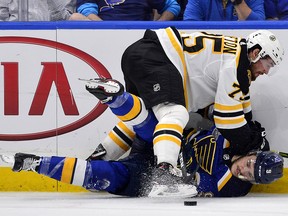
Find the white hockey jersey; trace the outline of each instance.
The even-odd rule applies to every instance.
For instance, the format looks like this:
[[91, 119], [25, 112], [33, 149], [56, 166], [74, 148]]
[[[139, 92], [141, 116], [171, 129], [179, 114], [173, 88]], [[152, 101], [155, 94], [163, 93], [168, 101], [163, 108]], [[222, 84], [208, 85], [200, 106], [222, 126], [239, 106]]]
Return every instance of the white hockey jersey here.
[[[241, 38], [229, 36], [210, 34], [203, 32], [197, 32], [189, 33], [179, 32], [173, 28], [160, 29], [155, 31], [164, 50], [169, 59], [176, 67], [181, 74], [183, 80], [184, 92], [187, 110], [194, 112], [207, 106], [214, 103], [214, 120], [217, 128], [228, 129], [238, 128], [246, 124], [245, 114], [251, 111], [249, 91], [250, 80], [249, 77], [249, 62], [247, 58], [247, 51], [241, 48]], [[238, 66], [241, 62], [242, 66]]]

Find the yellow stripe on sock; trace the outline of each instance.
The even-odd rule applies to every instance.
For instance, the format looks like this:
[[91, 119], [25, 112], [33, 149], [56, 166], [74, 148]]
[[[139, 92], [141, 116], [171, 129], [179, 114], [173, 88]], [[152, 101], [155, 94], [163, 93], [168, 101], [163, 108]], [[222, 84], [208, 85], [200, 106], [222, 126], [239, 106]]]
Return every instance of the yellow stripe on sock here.
[[175, 130], [181, 134], [183, 133], [183, 128], [177, 124], [160, 124], [156, 125], [154, 133], [159, 130], [171, 129]]
[[123, 122], [119, 122], [117, 126], [124, 131], [126, 135], [127, 135], [133, 140], [135, 137], [135, 132], [130, 130]]
[[66, 158], [64, 162], [63, 170], [62, 171], [61, 182], [69, 183], [69, 185], [72, 181], [73, 173], [74, 173], [74, 169], [76, 161], [76, 158]]
[[159, 136], [155, 138], [154, 137], [153, 143], [154, 145], [161, 141], [169, 141], [173, 142], [179, 146], [181, 146], [181, 140], [173, 136], [167, 136], [163, 135], [165, 136]]
[[132, 95], [134, 103], [133, 106], [130, 111], [126, 114], [122, 116], [116, 116], [122, 121], [129, 121], [133, 119], [137, 116], [138, 116], [141, 111], [141, 104], [139, 98], [133, 95]]
[[125, 151], [128, 151], [130, 147], [129, 147], [120, 139], [111, 131], [109, 134], [109, 136], [114, 142], [116, 144], [122, 149]]

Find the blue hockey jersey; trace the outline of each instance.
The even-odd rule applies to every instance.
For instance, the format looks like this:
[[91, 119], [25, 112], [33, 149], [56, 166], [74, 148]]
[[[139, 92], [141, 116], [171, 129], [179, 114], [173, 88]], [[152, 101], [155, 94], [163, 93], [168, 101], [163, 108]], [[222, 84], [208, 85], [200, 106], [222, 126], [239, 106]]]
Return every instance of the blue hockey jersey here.
[[[186, 163], [187, 172], [191, 174], [197, 169], [197, 184], [198, 196], [213, 197], [233, 197], [244, 196], [251, 190], [252, 184], [248, 182], [243, 181], [232, 175], [229, 167], [231, 163], [229, 152], [229, 144], [218, 131], [215, 127], [208, 131], [203, 131], [188, 135], [187, 141], [184, 147], [183, 153]], [[152, 146], [136, 138], [133, 144], [131, 155], [119, 161], [126, 166], [129, 171], [129, 180], [127, 180], [127, 184], [119, 190], [112, 192], [116, 194], [130, 196], [146, 196], [145, 192], [149, 191], [150, 172], [153, 167], [153, 151]]]
[[228, 153], [229, 143], [218, 131], [214, 126], [208, 131], [203, 131], [188, 135], [188, 140], [185, 144], [183, 154], [187, 162], [187, 172], [192, 173], [198, 166], [197, 177], [199, 196], [231, 197], [238, 196], [244, 196], [250, 191], [252, 184], [248, 182], [245, 182], [233, 176], [228, 166], [231, 164], [231, 158]]
[[[113, 194], [122, 195], [131, 197], [146, 196], [151, 190], [151, 175], [152, 171], [155, 167], [153, 149], [153, 144], [136, 137], [133, 142], [132, 148], [129, 156], [118, 161], [106, 161], [98, 160], [86, 161], [81, 159], [55, 156], [49, 157], [42, 157], [41, 163], [37, 171], [38, 173], [63, 182], [81, 186], [89, 190], [103, 190]], [[188, 135], [188, 140], [184, 146], [183, 155], [185, 159], [188, 173], [192, 173], [197, 169], [197, 184], [198, 196], [213, 197], [232, 197], [245, 196], [250, 190], [253, 184], [241, 180], [233, 176], [229, 169], [230, 159], [227, 149], [228, 143], [218, 131], [215, 127], [208, 131], [203, 131]]]

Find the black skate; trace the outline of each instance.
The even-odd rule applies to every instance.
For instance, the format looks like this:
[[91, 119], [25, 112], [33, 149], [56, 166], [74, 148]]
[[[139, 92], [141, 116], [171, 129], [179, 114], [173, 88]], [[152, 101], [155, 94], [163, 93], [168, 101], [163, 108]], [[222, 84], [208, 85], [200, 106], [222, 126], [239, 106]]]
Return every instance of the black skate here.
[[124, 91], [124, 87], [121, 83], [116, 80], [103, 78], [94, 78], [96, 79], [84, 80], [82, 81], [86, 81], [86, 85], [85, 86], [87, 91], [92, 94], [104, 103], [112, 99], [113, 96], [117, 96], [122, 94]]
[[95, 150], [86, 160], [102, 160], [103, 156], [106, 155], [106, 150], [101, 143], [100, 143]]
[[21, 170], [30, 171], [37, 171], [38, 168], [41, 160], [40, 157], [32, 154], [18, 153], [16, 153], [15, 156], [4, 155], [0, 155], [0, 158], [4, 163], [9, 164], [10, 167], [12, 167], [12, 171], [16, 172], [20, 172]]
[[148, 197], [175, 197], [184, 198], [193, 197], [197, 195], [197, 188], [192, 184], [188, 184], [184, 183], [181, 170], [177, 168], [175, 168], [171, 165], [167, 163], [160, 163], [157, 167], [152, 173], [152, 189], [148, 195]]

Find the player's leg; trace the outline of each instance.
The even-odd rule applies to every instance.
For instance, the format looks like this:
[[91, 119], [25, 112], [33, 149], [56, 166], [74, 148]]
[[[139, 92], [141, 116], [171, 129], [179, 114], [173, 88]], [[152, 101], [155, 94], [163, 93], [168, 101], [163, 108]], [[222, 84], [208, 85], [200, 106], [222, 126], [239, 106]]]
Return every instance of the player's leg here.
[[[103, 103], [107, 104], [113, 113], [121, 120], [106, 137], [102, 144], [99, 145], [89, 158], [90, 159], [98, 159], [100, 156], [102, 159], [113, 160], [118, 159], [122, 155], [130, 148], [135, 135], [135, 133], [144, 140], [151, 143], [153, 139], [153, 132], [157, 121], [153, 113], [145, 108], [144, 103], [141, 98], [127, 92], [123, 92], [122, 84], [115, 80], [100, 78], [102, 79], [93, 79], [92, 81], [88, 81], [86, 85], [86, 89]], [[110, 86], [118, 86], [115, 91], [109, 90]]]
[[121, 121], [116, 125], [115, 125], [102, 142], [97, 146], [95, 150], [87, 159], [90, 160], [116, 160], [126, 153], [131, 147], [133, 141], [135, 137], [135, 133], [132, 127], [128, 125]]
[[[168, 185], [174, 185], [183, 183], [181, 176], [181, 171], [176, 167], [182, 139], [182, 133], [184, 128], [188, 121], [189, 116], [185, 106], [183, 82], [181, 75], [175, 66], [174, 66], [165, 53], [159, 41], [155, 32], [149, 30], [145, 32], [144, 38], [126, 49], [122, 58], [122, 69], [124, 74], [124, 78], [126, 82], [126, 90], [130, 92], [129, 86], [138, 88], [135, 92], [144, 102], [146, 109], [152, 109], [159, 122], [155, 127], [153, 143], [154, 145], [154, 153], [157, 157], [157, 168], [153, 174], [152, 180], [164, 187]], [[195, 188], [191, 188], [187, 185], [186, 189], [191, 192], [190, 195], [195, 193]], [[156, 190], [156, 195], [162, 194], [163, 191]], [[155, 190], [152, 189], [153, 195], [155, 195]], [[136, 90], [132, 88], [132, 92]]]
[[[176, 166], [183, 130], [188, 120], [188, 113], [185, 108], [185, 104], [183, 82], [181, 75], [177, 69], [168, 58], [160, 44], [156, 34], [152, 31], [146, 31], [144, 38], [127, 48], [122, 57], [122, 69], [124, 74], [124, 78], [126, 82], [126, 89], [129, 93], [132, 86], [132, 91], [135, 91], [135, 87], [136, 85], [138, 95], [144, 102], [146, 108], [148, 109], [153, 108], [153, 112], [159, 121], [154, 132], [154, 148], [156, 147], [155, 153], [159, 160], [159, 163], [166, 162], [174, 166]], [[163, 154], [159, 153], [163, 150]], [[159, 146], [165, 146], [163, 148]]]
[[18, 153], [14, 156], [1, 156], [3, 161], [10, 164], [14, 172], [27, 171], [33, 171], [39, 174], [47, 176], [58, 181], [74, 185], [80, 186], [86, 189], [91, 190], [96, 190], [107, 191], [111, 193], [115, 193], [116, 191], [120, 190], [126, 186], [129, 180], [129, 173], [127, 168], [120, 162], [111, 162], [99, 160], [92, 161], [88, 161], [77, 158], [52, 156], [53, 157], [42, 157], [31, 154]]
[[185, 107], [181, 105], [173, 104], [172, 103], [166, 104], [161, 103], [161, 104], [154, 106], [153, 110], [159, 122], [156, 127], [154, 133], [153, 145], [154, 147], [154, 153], [157, 157], [157, 162], [160, 166], [162, 163], [164, 167], [166, 163], [170, 164], [174, 167], [177, 167], [177, 162], [181, 146], [183, 130], [188, 121], [189, 117], [188, 113]]

